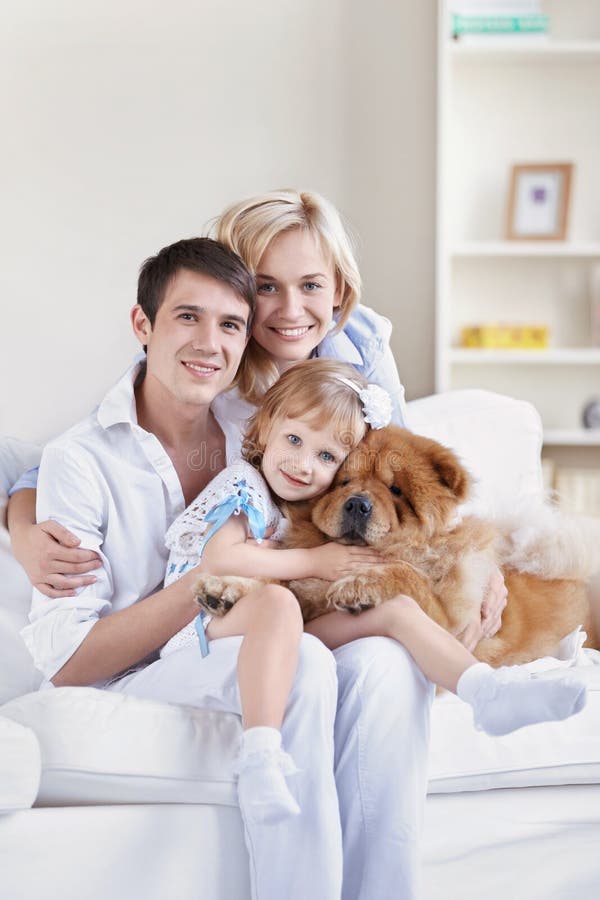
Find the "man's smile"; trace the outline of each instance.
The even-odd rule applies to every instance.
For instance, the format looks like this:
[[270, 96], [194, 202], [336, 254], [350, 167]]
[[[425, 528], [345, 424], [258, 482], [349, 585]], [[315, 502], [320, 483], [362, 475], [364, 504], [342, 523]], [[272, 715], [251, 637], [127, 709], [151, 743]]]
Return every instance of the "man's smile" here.
[[217, 366], [207, 364], [182, 361], [182, 364], [195, 375], [201, 377], [206, 377], [214, 374], [214, 373], [219, 371], [219, 367]]

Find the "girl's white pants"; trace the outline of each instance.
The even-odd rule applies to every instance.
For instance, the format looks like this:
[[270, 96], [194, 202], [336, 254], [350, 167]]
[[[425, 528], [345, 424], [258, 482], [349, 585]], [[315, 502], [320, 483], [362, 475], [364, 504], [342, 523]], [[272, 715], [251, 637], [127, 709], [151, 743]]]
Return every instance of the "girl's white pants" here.
[[[418, 896], [419, 844], [426, 787], [430, 705], [434, 691], [403, 646], [387, 638], [371, 637], [357, 640], [331, 653], [317, 638], [307, 634], [302, 637], [299, 665], [282, 728], [283, 744], [301, 771], [287, 780], [303, 812], [278, 826], [245, 825], [253, 900], [415, 900]], [[110, 685], [107, 689], [166, 702], [240, 713], [236, 666], [242, 636], [211, 640], [209, 655], [203, 659], [196, 645], [187, 646]]]

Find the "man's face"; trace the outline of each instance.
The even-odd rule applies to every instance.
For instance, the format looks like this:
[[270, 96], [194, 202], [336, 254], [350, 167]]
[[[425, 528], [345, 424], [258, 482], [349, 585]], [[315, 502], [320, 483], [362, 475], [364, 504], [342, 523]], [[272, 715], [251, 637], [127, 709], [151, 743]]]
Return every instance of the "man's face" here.
[[247, 340], [247, 324], [250, 313], [248, 305], [231, 287], [204, 274], [182, 269], [175, 276], [169, 285], [152, 327], [139, 306], [134, 308], [132, 315], [134, 330], [140, 342], [147, 346], [147, 361], [146, 384], [156, 397], [172, 402], [197, 406], [209, 405], [215, 397], [230, 386], [238, 368]]

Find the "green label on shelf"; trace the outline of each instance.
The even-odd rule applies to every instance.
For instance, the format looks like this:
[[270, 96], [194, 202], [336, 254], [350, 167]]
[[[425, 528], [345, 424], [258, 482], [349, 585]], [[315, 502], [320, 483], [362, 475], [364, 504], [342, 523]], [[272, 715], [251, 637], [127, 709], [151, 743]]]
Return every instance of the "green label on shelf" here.
[[549, 16], [541, 14], [514, 16], [468, 15], [452, 14], [452, 31], [454, 35], [467, 34], [504, 34], [527, 33], [543, 33], [548, 31], [549, 23]]

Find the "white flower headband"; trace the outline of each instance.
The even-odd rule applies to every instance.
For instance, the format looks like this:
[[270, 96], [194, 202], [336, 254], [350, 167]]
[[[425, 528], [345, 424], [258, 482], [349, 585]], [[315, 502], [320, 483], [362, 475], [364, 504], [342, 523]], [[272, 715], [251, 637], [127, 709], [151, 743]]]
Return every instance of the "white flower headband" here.
[[363, 413], [365, 422], [373, 429], [378, 430], [390, 424], [392, 415], [392, 402], [388, 393], [378, 385], [370, 382], [365, 388], [361, 388], [350, 379], [340, 376], [336, 376], [340, 381], [349, 387], [357, 394], [363, 405]]

